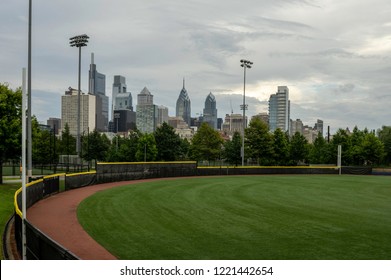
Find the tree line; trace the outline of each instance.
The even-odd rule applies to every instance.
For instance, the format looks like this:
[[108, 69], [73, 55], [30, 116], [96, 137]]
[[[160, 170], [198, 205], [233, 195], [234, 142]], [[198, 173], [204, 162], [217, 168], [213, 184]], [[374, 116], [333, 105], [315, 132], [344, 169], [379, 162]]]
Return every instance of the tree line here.
[[[389, 164], [391, 159], [391, 127], [383, 126], [376, 134], [365, 129], [360, 131], [356, 126], [351, 133], [339, 128], [329, 143], [319, 134], [314, 143], [310, 144], [303, 135], [297, 132], [291, 137], [280, 129], [270, 132], [267, 125], [259, 119], [253, 119], [245, 130], [245, 164], [271, 166], [289, 166], [305, 164], [336, 164], [338, 144], [342, 146], [342, 165], [372, 165]], [[165, 122], [152, 133], [142, 133], [136, 130], [129, 133], [127, 137], [116, 136], [110, 141], [106, 135], [95, 131], [81, 136], [81, 157], [86, 161], [127, 162], [162, 161], [194, 160], [208, 164], [220, 164], [241, 165], [242, 159], [241, 155], [242, 137], [239, 132], [235, 132], [231, 140], [224, 140], [220, 133], [212, 128], [207, 123], [203, 123], [190, 141], [180, 138], [175, 129]], [[58, 155], [75, 155], [76, 138], [69, 133], [69, 129], [66, 124], [60, 139], [58, 139], [48, 131], [39, 129], [38, 125], [33, 125], [33, 159], [35, 163], [41, 164], [48, 163], [48, 159], [52, 159], [53, 164], [58, 161]]]
[[[290, 136], [279, 129], [270, 132], [267, 124], [255, 117], [245, 130], [245, 164], [272, 166], [272, 165], [324, 164], [337, 164], [337, 146], [342, 145], [342, 165], [389, 165], [391, 161], [391, 126], [384, 126], [376, 132], [365, 130], [359, 130], [356, 126], [351, 133], [340, 128], [328, 143], [320, 134], [313, 143], [309, 144], [304, 136], [299, 133]], [[231, 140], [224, 140], [220, 133], [212, 128], [206, 123], [202, 124], [190, 141], [181, 138], [175, 132], [174, 128], [165, 123], [153, 133], [142, 133], [137, 130], [130, 132], [127, 137], [116, 136], [110, 141], [106, 135], [94, 130], [81, 136], [82, 145], [81, 156], [86, 161], [128, 162], [194, 160], [211, 164], [221, 163], [235, 165], [241, 165], [241, 154], [242, 138], [241, 133], [235, 132]], [[0, 165], [9, 160], [19, 160], [21, 155], [21, 89], [13, 90], [6, 84], [0, 84]], [[70, 134], [67, 123], [60, 137], [56, 137], [52, 131], [40, 129], [37, 120], [33, 116], [32, 127], [32, 151], [33, 163], [38, 164], [58, 163], [60, 155], [76, 155], [76, 138]]]

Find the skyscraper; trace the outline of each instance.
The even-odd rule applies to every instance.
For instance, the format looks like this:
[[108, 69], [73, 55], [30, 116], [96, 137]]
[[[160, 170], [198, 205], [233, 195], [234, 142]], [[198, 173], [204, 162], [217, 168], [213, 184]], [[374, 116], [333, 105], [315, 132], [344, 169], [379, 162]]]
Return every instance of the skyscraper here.
[[155, 132], [158, 114], [157, 106], [153, 104], [153, 96], [145, 86], [138, 96], [138, 100], [136, 108], [136, 123], [137, 127], [141, 132], [146, 133], [151, 133]]
[[284, 86], [278, 86], [278, 90], [276, 94], [270, 95], [269, 104], [269, 128], [271, 132], [279, 128], [284, 132], [290, 132], [290, 110], [289, 91], [288, 87]]
[[133, 111], [132, 98], [132, 94], [129, 92], [125, 93], [118, 93], [114, 101], [114, 106], [115, 110], [123, 110], [125, 109]]
[[209, 124], [212, 128], [217, 129], [217, 115], [216, 100], [214, 95], [210, 92], [205, 101], [205, 106], [203, 112], [203, 122], [205, 122]]
[[157, 126], [159, 126], [163, 124], [165, 121], [168, 125], [169, 116], [168, 115], [168, 108], [164, 106], [158, 106], [157, 109], [158, 109], [158, 113]]
[[176, 105], [176, 116], [178, 117], [182, 117], [185, 122], [190, 126], [191, 124], [191, 103], [186, 89], [185, 88], [185, 81], [183, 78], [183, 87], [178, 98]]
[[116, 110], [115, 104], [116, 100], [117, 94], [122, 93], [126, 93], [127, 91], [126, 81], [125, 77], [119, 75], [115, 75], [114, 78], [112, 93], [112, 114], [111, 119], [114, 120], [114, 110]]
[[114, 102], [114, 114], [113, 125], [114, 127], [113, 132], [127, 132], [136, 128], [136, 114], [133, 110], [132, 99], [132, 95], [129, 91], [125, 93], [117, 93]]
[[315, 123], [314, 130], [318, 131], [317, 132], [321, 134], [321, 137], [323, 137], [323, 120], [317, 119], [317, 123]]
[[100, 73], [96, 69], [96, 64], [94, 64], [94, 53], [91, 53], [91, 61], [89, 73], [89, 93], [96, 96], [96, 128], [98, 131], [107, 132], [108, 130], [109, 101], [107, 96], [105, 94], [105, 75]]

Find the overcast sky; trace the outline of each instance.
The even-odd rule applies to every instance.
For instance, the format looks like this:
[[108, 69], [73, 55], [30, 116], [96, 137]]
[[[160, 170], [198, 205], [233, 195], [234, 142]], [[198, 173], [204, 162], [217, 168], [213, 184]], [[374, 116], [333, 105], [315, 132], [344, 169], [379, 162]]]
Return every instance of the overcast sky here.
[[[191, 103], [192, 117], [202, 112], [207, 95], [211, 92], [216, 96], [219, 117], [223, 117], [233, 109], [234, 113], [241, 113], [240, 108], [243, 96], [243, 71], [239, 61], [243, 58], [254, 62], [253, 68], [247, 70], [246, 101], [249, 105], [248, 116], [268, 111], [268, 98], [282, 85], [289, 86], [291, 105], [291, 119], [301, 119], [305, 124], [313, 126], [317, 119], [322, 119], [326, 128], [329, 124], [332, 131], [357, 125], [361, 129], [376, 129], [391, 123], [391, 2], [387, 0], [243, 0], [239, 1], [227, 0], [63, 0], [33, 0], [32, 57], [33, 112], [42, 123], [50, 117], [61, 117], [61, 96], [69, 86], [77, 88], [78, 50], [69, 46], [69, 37], [85, 33], [90, 36], [89, 45], [82, 49], [82, 91], [88, 91], [88, 72], [91, 52], [94, 52], [98, 71], [106, 75], [106, 93], [111, 99], [113, 75], [125, 76], [128, 90], [132, 92], [134, 106], [137, 102], [137, 96], [145, 85], [154, 96], [154, 104], [168, 106], [170, 116], [175, 115], [175, 105], [181, 89], [184, 76]], [[27, 65], [28, 0], [2, 0], [0, 12], [0, 83], [8, 82], [13, 89], [21, 85], [21, 69]]]

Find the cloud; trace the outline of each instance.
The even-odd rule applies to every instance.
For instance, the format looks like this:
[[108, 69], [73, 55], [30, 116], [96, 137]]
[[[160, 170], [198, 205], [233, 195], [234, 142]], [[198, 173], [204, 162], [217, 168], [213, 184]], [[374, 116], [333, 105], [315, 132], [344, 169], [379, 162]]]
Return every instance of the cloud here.
[[[56, 1], [33, 1], [33, 30], [32, 83], [37, 102], [33, 106], [36, 116], [43, 121], [49, 116], [59, 116], [60, 96], [68, 86], [77, 87], [77, 71], [78, 59], [77, 50], [69, 47], [68, 38], [85, 32], [91, 37], [88, 46], [82, 49], [82, 89], [86, 92], [90, 54], [94, 52], [98, 71], [106, 75], [106, 93], [110, 98], [114, 74], [126, 76], [128, 88], [133, 94], [133, 103], [137, 104], [137, 95], [145, 85], [151, 90], [157, 104], [169, 107], [170, 115], [175, 114], [175, 103], [182, 86], [182, 78], [186, 76], [186, 87], [192, 101], [192, 113], [201, 112], [208, 92], [215, 93], [220, 118], [231, 111], [231, 102], [235, 113], [241, 113], [238, 106], [242, 103], [243, 71], [238, 61], [244, 57], [254, 62], [253, 68], [247, 72], [246, 91], [249, 108], [248, 114], [256, 114], [267, 109], [267, 100], [280, 84], [290, 87], [291, 116], [312, 124], [319, 118], [337, 128], [356, 125], [377, 128], [390, 122], [389, 98], [391, 61], [389, 53], [391, 49], [388, 2], [384, 0], [363, 1], [257, 0], [229, 1], [189, 0], [146, 1], [107, 0], [60, 0]], [[21, 1], [8, 1], [0, 11], [0, 78], [14, 88], [21, 85], [21, 68], [27, 66], [27, 4]]]
[[346, 93], [352, 92], [354, 90], [355, 86], [354, 84], [342, 84], [344, 85], [339, 85], [338, 89], [336, 90], [337, 92]]

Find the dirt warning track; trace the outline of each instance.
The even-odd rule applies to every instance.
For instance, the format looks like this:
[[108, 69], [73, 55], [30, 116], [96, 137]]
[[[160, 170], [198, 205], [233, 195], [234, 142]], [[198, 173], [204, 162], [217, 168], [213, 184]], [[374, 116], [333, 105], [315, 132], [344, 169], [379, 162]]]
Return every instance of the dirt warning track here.
[[99, 191], [119, 186], [138, 183], [148, 181], [152, 181], [157, 179], [147, 179], [149, 180], [125, 181], [91, 186], [64, 192], [51, 196], [38, 202], [28, 209], [27, 214], [27, 220], [36, 227], [52, 239], [77, 256], [81, 259], [90, 260], [113, 260], [118, 259], [110, 253], [87, 234], [79, 223], [77, 217], [77, 208], [81, 201]]

